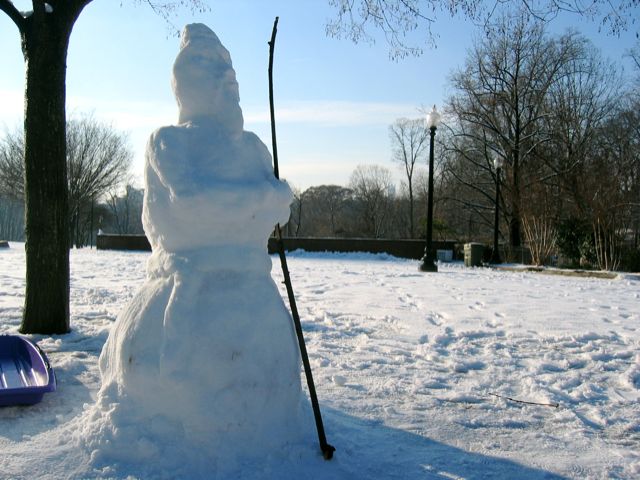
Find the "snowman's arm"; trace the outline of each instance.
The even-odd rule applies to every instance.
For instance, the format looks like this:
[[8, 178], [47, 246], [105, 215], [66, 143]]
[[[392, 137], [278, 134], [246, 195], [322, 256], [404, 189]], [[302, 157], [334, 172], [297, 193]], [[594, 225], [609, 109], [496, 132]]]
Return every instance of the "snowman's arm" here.
[[173, 197], [185, 188], [185, 158], [186, 150], [179, 147], [184, 141], [184, 134], [179, 127], [163, 127], [153, 132], [150, 138], [147, 146], [146, 159], [148, 166], [147, 168], [151, 168], [160, 181], [170, 192]]

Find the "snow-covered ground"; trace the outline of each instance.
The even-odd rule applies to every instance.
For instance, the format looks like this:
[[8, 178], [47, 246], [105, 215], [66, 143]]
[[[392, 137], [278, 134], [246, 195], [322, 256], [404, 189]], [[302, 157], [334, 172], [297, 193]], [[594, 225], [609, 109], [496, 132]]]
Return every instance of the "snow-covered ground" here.
[[[295, 450], [238, 471], [238, 478], [378, 479], [567, 478], [640, 478], [640, 279], [625, 275], [612, 280], [464, 268], [461, 264], [440, 264], [439, 274], [419, 273], [415, 261], [361, 254], [314, 254], [301, 252], [288, 257], [329, 441], [338, 449], [332, 462], [323, 461], [312, 445], [312, 454]], [[147, 253], [80, 250], [71, 252], [71, 333], [63, 336], [32, 336], [48, 353], [57, 374], [59, 388], [36, 406], [0, 408], [0, 479], [122, 478], [122, 467], [88, 471], [88, 453], [76, 446], [85, 410], [94, 403], [100, 382], [97, 359], [117, 316], [145, 280]], [[10, 249], [0, 249], [0, 334], [17, 332], [24, 291], [24, 245], [12, 242]], [[280, 285], [281, 274], [276, 257], [272, 273]]]

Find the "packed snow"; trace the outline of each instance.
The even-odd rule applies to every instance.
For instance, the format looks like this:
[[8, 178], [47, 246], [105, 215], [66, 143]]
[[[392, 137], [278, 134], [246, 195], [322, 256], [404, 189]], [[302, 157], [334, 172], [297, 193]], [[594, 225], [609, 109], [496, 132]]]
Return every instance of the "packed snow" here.
[[[338, 449], [332, 461], [321, 458], [311, 417], [304, 441], [245, 463], [241, 455], [230, 478], [392, 479], [557, 478], [594, 479], [610, 478], [631, 479], [640, 477], [640, 279], [636, 276], [620, 276], [615, 279], [583, 278], [465, 267], [459, 263], [440, 264], [438, 274], [418, 273], [418, 262], [381, 255], [291, 253], [288, 258], [329, 442]], [[147, 449], [151, 455], [94, 468], [90, 453], [77, 442], [100, 389], [98, 358], [116, 319], [145, 284], [149, 253], [84, 250], [71, 251], [71, 334], [60, 336], [32, 336], [49, 355], [58, 377], [58, 389], [36, 406], [0, 408], [0, 479], [124, 478], [173, 478], [157, 469], [155, 451], [172, 448], [176, 444], [152, 445], [142, 436], [131, 446], [138, 451]], [[25, 281], [23, 244], [11, 243], [11, 248], [0, 250], [0, 333], [16, 333], [19, 325]], [[274, 256], [272, 273], [285, 297], [278, 261]], [[197, 468], [186, 463], [180, 478], [196, 478]], [[242, 453], [242, 443], [226, 446]], [[213, 471], [203, 478], [216, 478]]]
[[114, 476], [130, 473], [144, 477], [160, 475], [170, 478], [210, 478], [215, 471], [220, 477], [232, 476], [239, 462], [254, 462], [304, 444], [306, 411], [310, 408], [302, 392], [298, 346], [290, 316], [270, 274], [271, 264], [265, 246], [275, 224], [288, 220], [292, 191], [274, 176], [269, 151], [255, 134], [244, 131], [238, 85], [229, 53], [212, 30], [202, 24], [190, 24], [182, 32], [180, 49], [173, 67], [172, 85], [179, 108], [178, 125], [159, 128], [152, 134], [147, 147], [145, 167], [145, 190], [142, 221], [154, 253], [147, 264], [147, 280], [120, 314], [98, 361], [102, 382], [97, 399], [77, 433], [80, 448], [91, 452], [92, 467]]

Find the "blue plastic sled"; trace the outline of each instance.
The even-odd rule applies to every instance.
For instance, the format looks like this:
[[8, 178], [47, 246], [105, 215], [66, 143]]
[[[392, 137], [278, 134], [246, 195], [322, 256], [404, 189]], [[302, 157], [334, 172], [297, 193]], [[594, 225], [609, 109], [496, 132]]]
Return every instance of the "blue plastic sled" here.
[[26, 338], [18, 335], [0, 335], [0, 406], [25, 405], [32, 405], [41, 401], [44, 393], [56, 391], [56, 381], [54, 372], [46, 355], [39, 346]]

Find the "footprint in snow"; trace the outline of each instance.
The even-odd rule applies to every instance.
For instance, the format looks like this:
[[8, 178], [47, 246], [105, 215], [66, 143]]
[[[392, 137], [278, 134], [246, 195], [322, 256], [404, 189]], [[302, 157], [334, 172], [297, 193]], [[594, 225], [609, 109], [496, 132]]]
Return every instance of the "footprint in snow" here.
[[399, 297], [398, 295], [398, 300], [403, 303], [408, 305], [413, 311], [417, 310], [419, 305], [418, 304], [411, 296], [412, 295], [400, 295]]
[[490, 328], [492, 328], [494, 329], [499, 327], [502, 326], [502, 322], [499, 321], [495, 319], [492, 319], [485, 322], [484, 325]]
[[475, 301], [473, 305], [469, 305], [467, 308], [471, 310], [480, 310], [484, 309], [485, 305], [483, 302], [481, 302]]
[[457, 373], [467, 373], [472, 370], [481, 370], [486, 368], [486, 364], [481, 361], [472, 361], [470, 362], [458, 362], [453, 365], [453, 371]]

